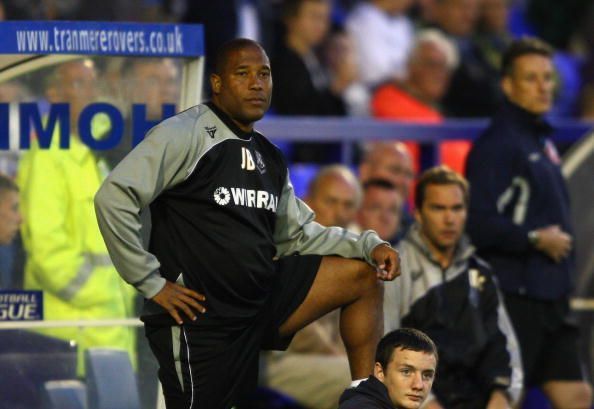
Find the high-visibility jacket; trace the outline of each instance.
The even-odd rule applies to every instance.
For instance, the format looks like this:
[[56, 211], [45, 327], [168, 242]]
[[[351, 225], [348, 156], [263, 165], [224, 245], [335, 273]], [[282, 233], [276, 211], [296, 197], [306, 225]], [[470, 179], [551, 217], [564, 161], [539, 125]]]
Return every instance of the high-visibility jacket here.
[[[94, 154], [77, 137], [71, 136], [69, 149], [59, 149], [58, 135], [54, 135], [51, 149], [40, 149], [36, 143], [23, 156], [19, 166], [17, 181], [21, 190], [21, 205], [24, 221], [22, 228], [23, 241], [27, 254], [24, 282], [25, 289], [41, 289], [44, 294], [44, 320], [75, 320], [114, 319], [131, 317], [133, 313], [134, 290], [120, 278], [111, 262], [97, 224], [93, 202], [93, 198], [107, 172], [103, 172]], [[44, 334], [77, 342], [79, 354], [79, 375], [83, 370], [83, 353], [86, 348], [96, 346], [106, 346], [126, 349], [134, 363], [134, 330], [126, 327], [100, 327], [79, 329], [71, 328], [43, 329]]]

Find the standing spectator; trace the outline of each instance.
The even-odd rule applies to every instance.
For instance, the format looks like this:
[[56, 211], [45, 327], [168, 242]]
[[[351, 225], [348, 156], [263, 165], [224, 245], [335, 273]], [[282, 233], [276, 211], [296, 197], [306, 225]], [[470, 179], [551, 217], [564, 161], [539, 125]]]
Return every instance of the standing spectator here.
[[432, 409], [445, 408], [451, 409], [508, 408], [519, 399], [522, 386], [522, 376], [518, 345], [489, 266], [474, 255], [474, 249], [463, 233], [466, 220], [469, 193], [467, 181], [458, 174], [446, 167], [435, 167], [423, 173], [416, 186], [415, 203], [415, 223], [399, 245], [404, 267], [400, 280], [385, 286], [384, 299], [385, 331], [402, 326], [419, 328], [435, 340], [441, 360], [433, 395], [427, 407]]
[[402, 328], [386, 334], [378, 344], [373, 375], [367, 381], [362, 383], [356, 388], [347, 389], [341, 397], [339, 409], [416, 409], [420, 407], [430, 393], [435, 376], [438, 358], [437, 348], [431, 339], [423, 332], [410, 328]]
[[592, 400], [591, 387], [585, 380], [578, 348], [579, 329], [570, 321], [569, 295], [572, 289], [572, 275], [574, 267], [574, 254], [572, 250], [572, 230], [568, 195], [560, 168], [559, 157], [549, 137], [551, 128], [543, 116], [551, 109], [554, 78], [551, 47], [536, 38], [524, 38], [513, 43], [503, 56], [501, 86], [507, 99], [486, 130], [476, 142], [468, 158], [467, 167], [468, 175], [473, 191], [470, 209], [468, 230], [480, 252], [492, 265], [499, 279], [507, 307], [521, 346], [526, 383], [526, 387], [540, 386], [556, 408], [589, 408]]
[[[47, 320], [81, 320], [126, 318], [132, 316], [133, 306], [133, 288], [121, 282], [111, 261], [99, 230], [93, 207], [93, 198], [105, 175], [92, 151], [82, 143], [76, 132], [79, 115], [84, 107], [95, 100], [96, 94], [97, 73], [93, 61], [85, 59], [65, 63], [59, 66], [49, 75], [47, 94], [50, 103], [68, 102], [70, 109], [70, 149], [60, 149], [57, 135], [62, 124], [57, 125], [49, 149], [41, 149], [36, 143], [23, 155], [18, 172], [18, 183], [21, 189], [21, 200], [24, 219], [23, 240], [27, 254], [24, 288], [44, 291], [44, 315]], [[82, 373], [84, 349], [96, 346], [120, 347], [134, 353], [134, 332], [130, 328], [115, 327], [83, 328], [70, 327], [42, 330], [45, 334], [67, 340], [73, 340], [78, 344], [79, 362], [79, 373]], [[133, 353], [131, 359], [136, 360]]]
[[[273, 352], [266, 354], [265, 384], [288, 395], [307, 408], [326, 409], [334, 409], [342, 392], [350, 383], [348, 358], [340, 336], [339, 321], [339, 312], [335, 310], [305, 327], [297, 333], [288, 349], [285, 353]], [[344, 165], [331, 165], [321, 169], [309, 185], [306, 202], [315, 213], [315, 221], [326, 227], [335, 226], [346, 228], [353, 223], [361, 200], [361, 188], [355, 175]]]
[[401, 77], [405, 74], [406, 62], [414, 40], [414, 29], [412, 24], [405, 13], [412, 4], [413, 0], [369, 0], [361, 2], [353, 9], [347, 18], [346, 25], [347, 30], [352, 36], [355, 42], [361, 79], [366, 86], [370, 88], [395, 77]]
[[401, 195], [394, 185], [388, 181], [383, 179], [369, 179], [363, 186], [364, 193], [362, 203], [357, 215], [357, 221], [358, 227], [362, 230], [373, 230], [377, 232], [380, 238], [391, 243], [395, 242], [401, 222], [401, 217], [403, 202]]

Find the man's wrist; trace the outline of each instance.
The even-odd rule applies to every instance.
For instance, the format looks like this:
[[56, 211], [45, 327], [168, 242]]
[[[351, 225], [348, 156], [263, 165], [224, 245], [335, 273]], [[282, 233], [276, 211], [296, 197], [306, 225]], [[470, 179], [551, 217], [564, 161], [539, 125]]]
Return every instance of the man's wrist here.
[[538, 244], [540, 240], [540, 234], [538, 230], [532, 230], [528, 232], [528, 240], [530, 244], [534, 247], [536, 247]]

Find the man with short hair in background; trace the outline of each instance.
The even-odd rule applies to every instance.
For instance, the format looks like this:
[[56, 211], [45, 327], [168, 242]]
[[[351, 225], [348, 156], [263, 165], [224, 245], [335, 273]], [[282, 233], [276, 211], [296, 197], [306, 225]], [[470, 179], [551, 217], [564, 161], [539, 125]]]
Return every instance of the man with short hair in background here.
[[396, 242], [402, 238], [412, 223], [413, 219], [408, 210], [406, 205], [408, 201], [414, 180], [415, 173], [413, 159], [409, 150], [405, 143], [397, 141], [389, 142], [374, 142], [365, 146], [364, 155], [359, 166], [359, 175], [360, 179], [363, 184], [371, 179], [384, 179], [390, 182], [396, 187], [400, 194], [404, 204], [397, 236], [388, 240], [392, 243]]
[[544, 117], [551, 109], [555, 84], [555, 74], [553, 66], [553, 49], [542, 41], [535, 38], [523, 38], [512, 43], [503, 56], [501, 85], [506, 99], [486, 130], [474, 144], [467, 161], [467, 173], [473, 189], [470, 205], [468, 230], [479, 251], [491, 264], [497, 274], [507, 307], [521, 346], [527, 387], [540, 386], [556, 409], [582, 409], [591, 407], [592, 391], [582, 368], [585, 361], [579, 356], [579, 330], [570, 318], [569, 297], [573, 288], [572, 277], [575, 267], [569, 197], [561, 170], [559, 156], [550, 138], [552, 128]]
[[362, 186], [364, 191], [362, 203], [357, 213], [357, 223], [359, 228], [363, 230], [375, 230], [382, 239], [389, 241], [397, 235], [401, 220], [403, 201], [399, 192], [393, 184], [386, 180], [382, 179], [370, 179]]
[[401, 326], [417, 328], [425, 332], [436, 342], [441, 359], [438, 376], [426, 408], [437, 409], [508, 409], [518, 401], [522, 386], [522, 374], [518, 345], [489, 266], [474, 254], [474, 249], [464, 233], [469, 195], [468, 184], [464, 178], [445, 166], [428, 169], [421, 175], [416, 186], [415, 197], [415, 222], [399, 245], [403, 263], [401, 279], [385, 286], [384, 298], [385, 329], [390, 330]]

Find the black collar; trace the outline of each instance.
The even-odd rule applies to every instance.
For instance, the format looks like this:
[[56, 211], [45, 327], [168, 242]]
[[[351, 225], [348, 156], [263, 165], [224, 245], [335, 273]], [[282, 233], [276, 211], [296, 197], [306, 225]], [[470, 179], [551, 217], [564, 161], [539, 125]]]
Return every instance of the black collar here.
[[239, 128], [227, 114], [218, 107], [211, 101], [209, 101], [204, 104], [209, 107], [221, 121], [223, 121], [228, 128], [237, 136], [242, 139], [247, 140], [251, 139], [256, 133], [255, 131], [246, 132]]
[[540, 137], [549, 135], [553, 132], [553, 128], [543, 115], [535, 114], [526, 110], [510, 101], [506, 97], [503, 107], [502, 112], [512, 123], [516, 124], [522, 128], [536, 133]]

